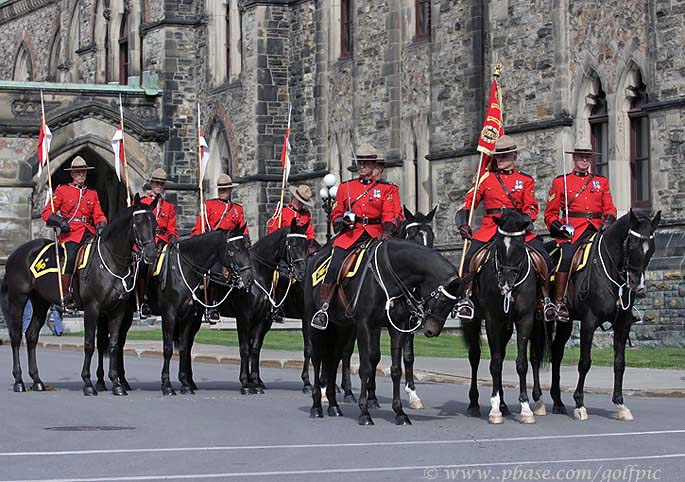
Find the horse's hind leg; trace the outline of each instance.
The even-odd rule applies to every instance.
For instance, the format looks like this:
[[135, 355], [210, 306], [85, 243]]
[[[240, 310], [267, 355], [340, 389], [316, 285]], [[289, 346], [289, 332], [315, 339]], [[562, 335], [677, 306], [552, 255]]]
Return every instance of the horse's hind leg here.
[[468, 346], [468, 356], [471, 369], [471, 382], [469, 392], [469, 398], [468, 415], [472, 417], [481, 417], [479, 402], [478, 379], [478, 370], [481, 357], [481, 349], [480, 340], [481, 326], [480, 319], [473, 318], [476, 320], [463, 323], [464, 336]]
[[198, 318], [193, 321], [189, 335], [189, 344], [190, 348], [187, 354], [188, 359], [187, 362], [187, 378], [188, 384], [193, 391], [199, 390], [194, 380], [193, 374], [192, 357], [191, 355], [195, 337], [201, 327], [201, 320], [202, 319]]
[[13, 363], [13, 368], [12, 372], [14, 377], [15, 382], [13, 388], [15, 392], [25, 392], [26, 390], [22, 377], [22, 373], [20, 361], [20, 349], [22, 337], [22, 319], [24, 307], [27, 298], [11, 300], [10, 298], [9, 305], [10, 319], [6, 320], [9, 330], [12, 351]]
[[344, 403], [356, 403], [357, 400], [352, 390], [351, 375], [351, 360], [354, 349], [354, 345], [356, 338], [354, 335], [350, 335], [345, 342], [342, 355], [342, 375], [341, 384], [344, 394]]
[[161, 387], [163, 395], [176, 395], [171, 384], [169, 371], [171, 358], [173, 354], [174, 332], [174, 327], [175, 313], [170, 309], [166, 309], [162, 315], [162, 327], [163, 349], [163, 366], [161, 376]]
[[191, 348], [190, 341], [191, 319], [186, 319], [180, 329], [181, 331], [179, 346], [179, 367], [178, 378], [181, 384], [181, 394], [195, 394], [188, 382], [188, 368], [190, 357], [190, 352]]
[[108, 326], [110, 335], [109, 340], [108, 350], [110, 358], [109, 363], [109, 378], [112, 383], [112, 394], [118, 396], [124, 396], [128, 394], [126, 388], [122, 385], [119, 370], [121, 364], [120, 359], [120, 335], [123, 318], [125, 313], [125, 309], [120, 309], [110, 318]]
[[86, 305], [84, 313], [84, 361], [81, 376], [84, 383], [83, 392], [85, 396], [92, 396], [97, 395], [97, 391], [93, 386], [91, 380], [91, 362], [95, 347], [95, 335], [98, 318], [98, 312], [90, 305]]
[[271, 325], [271, 321], [267, 320], [267, 316], [265, 315], [254, 329], [250, 344], [250, 364], [248, 381], [254, 392], [258, 394], [263, 394], [266, 387], [260, 375], [260, 355], [265, 336]]
[[369, 395], [368, 388], [369, 380], [375, 367], [371, 362], [371, 342], [369, 338], [368, 328], [365, 328], [358, 331], [357, 336], [360, 364], [359, 370], [360, 384], [360, 395], [358, 400], [358, 404], [361, 412], [358, 421], [359, 425], [374, 425], [373, 421], [368, 410], [368, 399]]
[[564, 354], [565, 346], [572, 333], [572, 323], [556, 323], [555, 335], [552, 344], [552, 376], [550, 394], [553, 400], [553, 414], [567, 414], [566, 408], [561, 398], [560, 381], [560, 369]]
[[311, 344], [309, 340], [309, 332], [308, 332], [306, 317], [303, 317], [302, 322], [303, 346], [303, 356], [304, 356], [302, 372], [301, 373], [301, 377], [303, 384], [302, 392], [306, 394], [311, 392], [312, 389], [310, 381], [309, 372], [309, 368], [311, 357]]
[[403, 349], [403, 358], [405, 370], [405, 381], [406, 379], [405, 391], [409, 397], [409, 408], [416, 409], [422, 409], [423, 405], [421, 399], [417, 394], [414, 379], [414, 374], [413, 370], [415, 358], [414, 351], [414, 334], [407, 334], [404, 336]]
[[128, 332], [132, 324], [134, 307], [132, 301], [129, 300], [121, 325], [120, 330], [118, 348], [119, 346], [118, 355], [118, 360], [119, 364], [118, 369], [120, 381], [124, 389], [130, 391], [132, 389], [125, 376], [124, 357], [124, 350]]
[[[531, 340], [530, 347], [530, 359], [533, 375], [533, 387], [532, 394], [535, 405], [533, 409], [534, 416], [543, 416], [547, 414], [544, 403], [541, 399], [542, 393], [540, 382], [540, 369], [543, 350], [541, 343], [545, 342], [540, 338], [539, 333]], [[545, 320], [539, 320], [538, 323], [545, 323]]]
[[98, 358], [98, 365], [96, 371], [96, 375], [97, 379], [95, 388], [98, 392], [108, 390], [104, 378], [104, 359], [108, 349], [109, 339], [109, 334], [106, 320], [103, 316], [98, 319], [98, 326], [96, 335]]
[[[617, 321], [614, 325], [614, 387], [612, 400], [618, 410], [618, 420], [629, 421], [634, 419], [630, 409], [624, 405], [624, 401], [622, 391], [623, 378], [625, 369], [625, 348], [630, 329], [630, 321], [624, 315], [622, 319]], [[630, 311], [628, 316], [631, 316]]]
[[576, 407], [574, 410], [574, 417], [578, 420], [584, 421], [588, 419], [587, 410], [584, 405], [584, 387], [585, 379], [591, 367], [591, 350], [595, 327], [591, 320], [587, 319], [581, 320], [580, 339], [580, 355], [578, 365], [578, 379], [576, 389], [574, 393], [574, 399], [576, 403]]
[[36, 354], [36, 347], [40, 330], [44, 324], [50, 303], [41, 299], [33, 299], [32, 304], [33, 310], [31, 322], [25, 334], [27, 348], [28, 358], [29, 374], [33, 381], [32, 391], [44, 391], [45, 387], [39, 376]]
[[391, 332], [391, 375], [393, 386], [393, 394], [392, 407], [396, 414], [395, 425], [411, 425], [411, 421], [403, 410], [400, 393], [400, 389], [402, 373], [402, 351], [405, 344], [406, 340], [412, 338], [399, 333]]
[[370, 355], [370, 360], [372, 367], [368, 382], [368, 406], [372, 408], [380, 408], [380, 404], [376, 395], [376, 370], [381, 358], [380, 343], [380, 329], [374, 329], [371, 334]]

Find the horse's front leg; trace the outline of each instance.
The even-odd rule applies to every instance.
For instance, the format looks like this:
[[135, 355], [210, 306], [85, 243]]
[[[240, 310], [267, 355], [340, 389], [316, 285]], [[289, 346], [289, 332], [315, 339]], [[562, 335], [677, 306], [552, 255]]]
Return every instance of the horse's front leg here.
[[179, 364], [178, 379], [181, 384], [181, 394], [194, 394], [194, 391], [189, 383], [189, 368], [191, 356], [191, 338], [190, 334], [192, 321], [189, 316], [182, 321], [179, 345]]
[[561, 398], [560, 381], [560, 369], [564, 354], [566, 344], [572, 333], [573, 324], [569, 322], [565, 323], [556, 323], [554, 338], [552, 344], [552, 376], [550, 394], [553, 400], [553, 414], [567, 414], [566, 408]]
[[402, 374], [402, 352], [406, 341], [412, 337], [391, 330], [390, 334], [391, 340], [391, 377], [393, 385], [393, 394], [392, 407], [396, 414], [395, 425], [411, 425], [411, 421], [403, 410], [401, 401], [400, 390]]
[[528, 330], [524, 329], [524, 325], [530, 325], [534, 322], [531, 320], [521, 322], [517, 328], [517, 350], [516, 367], [519, 378], [519, 400], [521, 407], [520, 422], [526, 424], [530, 424], [535, 423], [535, 417], [529, 405], [529, 399], [527, 393], [527, 387], [526, 383], [528, 363], [527, 353], [529, 341]]
[[118, 355], [119, 365], [118, 369], [120, 381], [125, 390], [131, 391], [132, 389], [125, 376], [124, 357], [124, 350], [128, 332], [132, 324], [134, 309], [132, 300], [129, 300], [129, 303], [127, 304], [125, 313], [121, 324], [119, 338], [119, 345], [118, 343], [119, 351]]
[[481, 417], [479, 402], [478, 377], [478, 370], [481, 357], [481, 347], [480, 343], [481, 323], [479, 317], [474, 317], [474, 320], [468, 321], [463, 323], [464, 336], [468, 346], [468, 356], [471, 369], [471, 380], [469, 392], [469, 398], [468, 415], [472, 417]]
[[250, 369], [248, 382], [256, 394], [263, 394], [266, 387], [260, 375], [260, 356], [265, 336], [270, 327], [272, 322], [270, 318], [264, 313], [265, 316], [260, 317], [261, 320], [255, 328], [251, 337], [250, 350]]
[[84, 312], [84, 361], [81, 376], [84, 383], [83, 392], [85, 396], [92, 396], [97, 395], [97, 391], [93, 386], [91, 380], [91, 362], [95, 347], [95, 335], [98, 319], [98, 313], [92, 302], [86, 306]]
[[342, 350], [342, 373], [341, 384], [344, 394], [344, 403], [357, 403], [357, 400], [352, 390], [351, 373], [351, 360], [354, 349], [354, 344], [357, 337], [350, 335], [346, 341]]
[[96, 370], [96, 377], [97, 379], [95, 387], [98, 392], [105, 391], [107, 390], [106, 384], [104, 378], [104, 370], [105, 354], [107, 353], [109, 341], [109, 333], [105, 316], [99, 317], [96, 336], [96, 347], [98, 355], [98, 362]]
[[320, 375], [321, 371], [321, 351], [322, 335], [317, 335], [312, 336], [311, 345], [311, 357], [314, 379], [314, 385], [311, 391], [313, 403], [310, 412], [310, 418], [323, 418], [321, 383]]
[[249, 384], [249, 370], [250, 348], [250, 339], [249, 332], [250, 318], [241, 313], [239, 313], [236, 317], [238, 335], [240, 359], [241, 358], [239, 379], [241, 384], [240, 394], [246, 395], [253, 392]]
[[500, 424], [504, 421], [503, 417], [502, 406], [503, 400], [501, 396], [502, 392], [502, 373], [503, 361], [505, 353], [502, 351], [500, 337], [496, 331], [498, 328], [494, 322], [486, 319], [486, 328], [490, 350], [491, 359], [489, 367], [492, 381], [492, 389], [490, 402], [491, 408], [489, 415], [489, 422], [493, 424]]
[[25, 392], [26, 390], [22, 377], [22, 371], [20, 361], [20, 350], [22, 335], [23, 313], [26, 299], [20, 300], [15, 300], [9, 299], [9, 305], [10, 319], [6, 320], [9, 330], [12, 351], [13, 365], [12, 373], [14, 378], [14, 392]]
[[307, 322], [306, 317], [303, 317], [302, 322], [303, 346], [303, 366], [301, 374], [301, 378], [303, 382], [302, 392], [306, 394], [311, 392], [312, 387], [311, 386], [309, 374], [309, 368], [311, 357], [311, 344], [309, 340], [309, 334], [308, 329], [306, 324]]
[[405, 370], [405, 381], [406, 379], [405, 391], [409, 397], [409, 408], [416, 409], [422, 409], [423, 407], [422, 401], [416, 392], [413, 369], [415, 360], [414, 347], [415, 334], [407, 334], [404, 336], [403, 349], [403, 358]]
[[124, 396], [128, 394], [121, 382], [119, 370], [120, 364], [120, 341], [119, 339], [121, 326], [125, 312], [124, 307], [119, 307], [109, 319], [108, 326], [110, 335], [109, 340], [108, 350], [110, 358], [109, 363], [109, 371], [108, 375], [112, 385], [112, 394], [116, 396]]
[[357, 338], [360, 362], [359, 372], [360, 382], [360, 395], [358, 401], [358, 405], [361, 412], [357, 422], [361, 425], [373, 425], [374, 423], [370, 415], [368, 408], [368, 400], [369, 396], [368, 391], [369, 381], [375, 368], [371, 360], [372, 352], [370, 334], [367, 327], [361, 327], [358, 331]]
[[594, 333], [596, 326], [593, 319], [586, 315], [585, 319], [581, 320], [580, 337], [580, 355], [578, 365], [578, 379], [576, 389], [574, 393], [574, 399], [576, 403], [576, 407], [574, 410], [574, 418], [583, 421], [588, 419], [587, 409], [584, 405], [584, 387], [585, 379], [591, 367], [591, 350]]
[[161, 374], [161, 387], [163, 395], [176, 395], [171, 384], [169, 371], [170, 369], [170, 363], [173, 353], [174, 336], [176, 312], [173, 308], [166, 308], [162, 314], [162, 327], [163, 349], [163, 366]]
[[630, 330], [630, 311], [628, 317], [624, 316], [614, 324], [614, 387], [612, 400], [618, 410], [618, 420], [631, 421], [635, 419], [630, 410], [625, 406], [622, 391], [623, 379], [625, 368], [625, 348]]
[[45, 321], [47, 312], [49, 308], [49, 303], [41, 299], [37, 299], [32, 301], [33, 312], [30, 324], [25, 334], [28, 357], [29, 374], [33, 381], [32, 391], [45, 391], [45, 387], [39, 376], [36, 354], [36, 348], [39, 336], [39, 332]]
[[539, 416], [545, 416], [547, 413], [542, 397], [542, 392], [540, 382], [540, 368], [545, 349], [544, 347], [546, 342], [544, 327], [542, 324], [546, 323], [542, 318], [536, 319], [535, 336], [531, 339], [530, 348], [530, 359], [533, 375], [533, 388], [532, 393], [535, 404], [533, 411], [534, 415]]

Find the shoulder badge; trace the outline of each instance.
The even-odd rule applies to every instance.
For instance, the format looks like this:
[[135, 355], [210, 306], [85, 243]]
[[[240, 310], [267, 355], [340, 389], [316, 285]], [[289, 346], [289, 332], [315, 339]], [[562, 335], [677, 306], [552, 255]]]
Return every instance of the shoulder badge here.
[[556, 196], [556, 193], [551, 191], [550, 191], [548, 195], [548, 202], [550, 202], [554, 200]]

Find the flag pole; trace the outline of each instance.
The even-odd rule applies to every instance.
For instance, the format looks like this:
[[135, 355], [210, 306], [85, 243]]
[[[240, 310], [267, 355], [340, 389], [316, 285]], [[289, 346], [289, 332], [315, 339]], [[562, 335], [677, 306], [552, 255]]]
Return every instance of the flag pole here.
[[198, 184], [199, 190], [200, 212], [202, 228], [202, 233], [205, 233], [206, 215], [204, 203], [204, 199], [203, 182], [204, 177], [202, 157], [202, 146], [200, 145], [201, 131], [201, 116], [200, 105], [198, 101], [197, 106], [197, 121], [198, 143], [199, 183]]
[[[55, 240], [55, 247], [57, 271], [58, 288], [59, 292], [60, 304], [63, 311], [65, 310], [64, 297], [64, 289], [61, 276], [61, 264], [57, 232], [57, 228], [53, 228], [53, 232]], [[46, 149], [43, 153], [45, 157], [48, 176], [48, 185], [49, 189], [48, 194], [52, 213], [55, 213], [51, 175], [49, 155], [49, 149]], [[44, 106], [44, 95], [42, 90], [40, 91], [41, 101], [41, 129], [44, 129], [46, 122]], [[43, 145], [41, 144], [38, 149], [43, 149]]]
[[[287, 181], [286, 177], [287, 173], [284, 165], [283, 171], [281, 188], [279, 205], [278, 222], [278, 228], [282, 228], [282, 213], [283, 209], [284, 197], [285, 186]], [[289, 136], [289, 132], [291, 119], [292, 105], [289, 106], [289, 111], [287, 127], [286, 136], [287, 137]], [[284, 155], [288, 156], [286, 143], [284, 141], [283, 149], [286, 151], [285, 154], [282, 151], [282, 157]], [[290, 139], [286, 139], [288, 143]]]
[[[475, 203], [480, 182], [482, 164], [484, 157], [484, 153], [480, 152], [479, 164], [476, 172], [476, 176], [468, 219], [468, 225], [471, 226], [473, 219]], [[466, 255], [470, 246], [470, 240], [465, 239], [460, 262], [459, 271], [459, 276], [462, 277]], [[501, 64], [497, 63], [493, 73], [494, 79], [499, 79], [501, 72]], [[500, 106], [500, 111], [503, 112], [502, 108], [501, 93], [499, 83], [497, 83], [497, 95]]]
[[130, 207], [131, 205], [131, 200], [129, 188], [128, 177], [128, 167], [126, 159], [125, 145], [124, 136], [124, 120], [122, 100], [121, 94], [119, 94], [119, 99], [120, 121], [122, 133], [122, 140], [121, 138], [122, 147], [121, 151], [123, 155], [124, 173], [124, 181], [126, 192], [127, 202], [127, 206]]

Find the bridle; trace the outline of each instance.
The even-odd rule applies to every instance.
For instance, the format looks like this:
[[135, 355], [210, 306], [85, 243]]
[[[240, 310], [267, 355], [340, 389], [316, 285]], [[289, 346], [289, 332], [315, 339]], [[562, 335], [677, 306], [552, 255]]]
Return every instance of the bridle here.
[[[503, 310], [505, 314], [509, 314], [514, 289], [523, 284], [530, 274], [532, 265], [530, 256], [524, 242], [523, 247], [526, 254], [527, 266], [525, 274], [518, 280], [518, 275], [521, 270], [521, 265], [511, 266], [502, 264], [499, 258], [499, 251], [493, 242], [494, 252], [494, 257], [495, 269], [498, 285], [501, 288], [506, 285], [506, 281], [502, 278], [505, 272], [515, 272], [517, 281], [503, 293]], [[499, 225], [496, 231], [505, 238], [513, 238], [523, 236], [528, 232], [525, 229], [520, 231], [510, 232], [503, 230]]]
[[[284, 248], [285, 254], [281, 257], [285, 262], [289, 281], [285, 292], [282, 298], [278, 301], [274, 298], [276, 281], [275, 277], [272, 277], [271, 285], [268, 291], [255, 279], [254, 284], [263, 292], [274, 309], [280, 308], [287, 298], [291, 287], [295, 282], [295, 266], [299, 263], [305, 264], [306, 260], [304, 257], [295, 258], [293, 255], [293, 239], [306, 239], [306, 234], [298, 233], [288, 233], [285, 238]], [[267, 265], [264, 260], [257, 258], [260, 263]], [[274, 264], [269, 266], [278, 269], [278, 264]]]
[[404, 234], [403, 238], [406, 240], [412, 240], [420, 234], [423, 246], [428, 247], [428, 242], [427, 231], [423, 229], [418, 229], [416, 235], [409, 237], [409, 229], [417, 227], [422, 227], [426, 226], [430, 229], [429, 223], [419, 222], [414, 221], [403, 226]]

